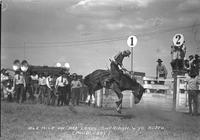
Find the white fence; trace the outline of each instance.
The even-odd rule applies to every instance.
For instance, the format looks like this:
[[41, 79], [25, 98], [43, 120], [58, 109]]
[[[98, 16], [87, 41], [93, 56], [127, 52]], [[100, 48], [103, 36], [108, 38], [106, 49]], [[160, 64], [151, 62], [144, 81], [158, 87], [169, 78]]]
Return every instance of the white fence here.
[[[159, 79], [147, 77], [143, 77], [143, 86], [146, 90], [146, 91], [143, 96], [140, 103], [138, 105], [149, 107], [150, 106], [161, 109], [162, 110], [173, 110], [174, 108], [174, 103], [175, 105], [175, 109], [176, 111], [187, 112], [188, 110], [188, 104], [187, 85], [185, 81], [185, 76], [177, 76], [176, 87], [174, 87], [174, 79]], [[96, 105], [99, 107], [115, 107], [115, 103], [114, 102], [118, 100], [116, 94], [110, 90], [103, 89], [96, 92]], [[130, 108], [134, 107], [134, 97], [130, 91], [126, 92], [123, 92], [124, 97], [123, 100], [123, 107]], [[176, 96], [174, 96], [174, 92], [176, 92]]]

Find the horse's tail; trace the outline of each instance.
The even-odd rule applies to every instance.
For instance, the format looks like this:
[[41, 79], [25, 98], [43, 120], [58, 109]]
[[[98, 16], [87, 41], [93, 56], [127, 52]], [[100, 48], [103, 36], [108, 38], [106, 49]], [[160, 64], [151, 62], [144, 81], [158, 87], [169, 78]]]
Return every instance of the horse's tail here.
[[83, 81], [83, 82], [87, 87], [89, 85], [90, 77], [89, 79], [90, 75], [88, 75], [86, 76], [85, 77]]

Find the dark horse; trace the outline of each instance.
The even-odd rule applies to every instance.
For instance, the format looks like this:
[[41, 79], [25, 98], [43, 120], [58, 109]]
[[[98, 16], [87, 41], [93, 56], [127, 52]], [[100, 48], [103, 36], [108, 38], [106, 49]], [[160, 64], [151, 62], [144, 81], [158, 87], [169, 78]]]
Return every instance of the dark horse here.
[[120, 82], [118, 83], [114, 81], [109, 85], [105, 86], [107, 85], [104, 84], [106, 80], [107, 80], [111, 73], [109, 70], [105, 70], [99, 69], [91, 73], [86, 76], [84, 80], [84, 84], [89, 87], [88, 88], [88, 89], [90, 97], [93, 95], [94, 96], [96, 90], [98, 90], [104, 87], [110, 89], [111, 89], [117, 94], [119, 101], [116, 101], [117, 108], [116, 106], [116, 108], [118, 113], [121, 113], [122, 103], [123, 96], [122, 91], [129, 90], [131, 90], [134, 96], [134, 100], [135, 104], [139, 103], [141, 99], [144, 92], [144, 90], [143, 86], [138, 83], [134, 78], [132, 79], [129, 75], [121, 73], [120, 80]]

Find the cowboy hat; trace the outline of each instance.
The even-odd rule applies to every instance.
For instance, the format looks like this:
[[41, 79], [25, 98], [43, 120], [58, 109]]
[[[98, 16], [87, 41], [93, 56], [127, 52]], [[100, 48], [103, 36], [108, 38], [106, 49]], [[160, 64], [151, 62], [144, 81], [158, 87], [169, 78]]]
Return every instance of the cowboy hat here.
[[160, 59], [158, 59], [157, 62], [164, 62]]
[[132, 53], [131, 52], [130, 50], [127, 50], [123, 51], [123, 54], [127, 56], [128, 56]]

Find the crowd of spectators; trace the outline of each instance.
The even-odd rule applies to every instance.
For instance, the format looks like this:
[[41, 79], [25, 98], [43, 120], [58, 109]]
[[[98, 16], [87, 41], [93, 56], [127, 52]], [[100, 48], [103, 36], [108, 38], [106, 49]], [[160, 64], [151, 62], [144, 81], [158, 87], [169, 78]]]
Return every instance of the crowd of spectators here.
[[82, 76], [75, 73], [71, 74], [67, 73], [64, 71], [60, 71], [59, 74], [54, 74], [46, 72], [41, 73], [37, 73], [36, 71], [31, 72], [29, 75], [26, 74], [20, 70], [16, 70], [13, 76], [9, 75], [9, 73], [6, 69], [2, 69], [1, 72], [1, 99], [6, 100], [9, 102], [26, 103], [36, 103], [48, 105], [55, 105], [60, 106], [72, 104], [73, 105], [79, 105], [80, 99], [84, 100], [85, 97], [87, 93], [84, 91], [83, 93], [83, 88], [84, 88], [82, 80]]

